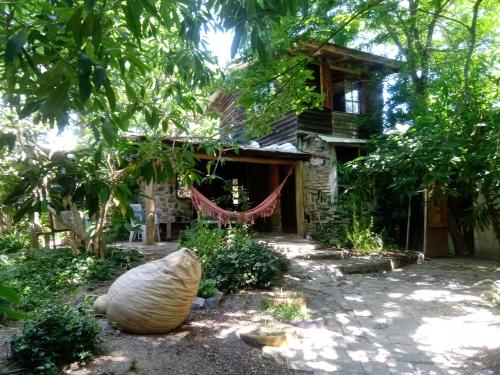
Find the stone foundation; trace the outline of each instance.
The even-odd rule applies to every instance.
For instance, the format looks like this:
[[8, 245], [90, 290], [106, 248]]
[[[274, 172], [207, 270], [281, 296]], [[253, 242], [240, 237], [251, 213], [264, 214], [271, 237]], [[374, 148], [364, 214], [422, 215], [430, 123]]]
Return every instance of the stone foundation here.
[[298, 141], [299, 150], [311, 154], [311, 158], [307, 161], [303, 162], [302, 175], [303, 182], [305, 231], [309, 232], [321, 222], [327, 221], [334, 213], [332, 202], [334, 197], [336, 184], [335, 149], [326, 142], [320, 139], [317, 135], [311, 134], [299, 138]]

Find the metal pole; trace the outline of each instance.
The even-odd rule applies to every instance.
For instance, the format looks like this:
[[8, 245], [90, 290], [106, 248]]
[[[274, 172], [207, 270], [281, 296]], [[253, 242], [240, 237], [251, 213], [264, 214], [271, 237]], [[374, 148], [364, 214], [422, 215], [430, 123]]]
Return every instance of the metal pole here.
[[406, 251], [409, 251], [409, 245], [410, 231], [410, 227], [411, 209], [411, 195], [408, 195], [408, 212], [407, 219], [406, 244]]
[[427, 253], [427, 223], [428, 205], [428, 201], [427, 190], [426, 188], [423, 192], [424, 196], [424, 236], [423, 241], [424, 239], [423, 248], [423, 252], [426, 257]]

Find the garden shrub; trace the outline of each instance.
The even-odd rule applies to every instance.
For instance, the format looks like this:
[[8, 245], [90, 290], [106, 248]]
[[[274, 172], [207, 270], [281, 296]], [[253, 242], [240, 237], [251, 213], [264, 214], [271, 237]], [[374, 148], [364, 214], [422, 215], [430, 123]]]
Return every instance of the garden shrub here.
[[374, 221], [369, 204], [351, 195], [343, 199], [338, 205], [337, 209], [338, 219], [327, 221], [321, 225], [315, 227], [311, 234], [313, 238], [325, 246], [337, 248], [348, 248], [359, 254], [367, 254], [379, 252], [383, 249], [383, 242], [381, 236], [376, 233], [374, 227]]
[[[108, 258], [100, 259], [86, 253], [82, 253], [77, 256], [73, 256], [70, 249], [63, 248], [52, 250], [42, 250], [34, 252], [22, 251], [17, 253], [0, 255], [0, 283], [17, 291], [21, 297], [20, 302], [16, 307], [23, 311], [32, 311], [49, 303], [55, 303], [62, 299], [67, 297], [76, 291], [78, 287], [94, 282], [112, 279], [117, 274], [138, 265], [142, 256], [136, 251], [127, 251], [121, 250], [113, 251]], [[0, 306], [7, 307], [5, 301], [0, 300]], [[0, 314], [0, 322], [5, 317]]]
[[0, 236], [0, 254], [9, 254], [19, 252], [23, 250], [28, 250], [29, 246], [29, 239], [28, 234], [15, 231], [9, 233], [5, 233]]
[[347, 227], [345, 224], [341, 224], [333, 220], [330, 220], [320, 226], [316, 226], [311, 233], [313, 238], [324, 246], [328, 247], [341, 248], [346, 248], [350, 246], [350, 242], [348, 238], [346, 233]]
[[195, 251], [201, 262], [204, 277], [216, 280], [217, 288], [224, 292], [233, 292], [246, 288], [267, 288], [273, 285], [283, 274], [288, 268], [288, 261], [286, 257], [269, 246], [258, 242], [251, 238], [249, 231], [244, 228], [231, 228], [227, 230], [211, 229], [201, 224], [186, 232], [179, 244]]
[[56, 368], [74, 361], [82, 361], [90, 359], [95, 351], [100, 327], [95, 319], [80, 309], [57, 305], [53, 305], [43, 309], [37, 314], [37, 318], [26, 322], [23, 326], [21, 333], [13, 336], [11, 341], [13, 358], [27, 368], [33, 370], [37, 373], [56, 373]]
[[360, 219], [354, 212], [352, 226], [348, 232], [347, 230], [347, 237], [351, 244], [354, 251], [361, 254], [368, 254], [378, 252], [383, 249], [382, 239], [374, 232], [373, 225], [373, 218], [361, 215]]
[[276, 319], [282, 321], [305, 320], [310, 319], [310, 314], [304, 310], [300, 304], [296, 302], [283, 302], [274, 304], [266, 300], [262, 300], [262, 308], [265, 313], [272, 316]]
[[202, 279], [200, 282], [198, 290], [197, 296], [203, 298], [209, 298], [215, 295], [215, 294], [217, 290], [217, 281], [213, 279]]
[[198, 223], [184, 232], [183, 236], [179, 242], [181, 246], [186, 247], [194, 251], [197, 255], [204, 269], [204, 265], [212, 264], [217, 253], [223, 248], [223, 244], [227, 231], [222, 229], [214, 228], [210, 228], [202, 223]]

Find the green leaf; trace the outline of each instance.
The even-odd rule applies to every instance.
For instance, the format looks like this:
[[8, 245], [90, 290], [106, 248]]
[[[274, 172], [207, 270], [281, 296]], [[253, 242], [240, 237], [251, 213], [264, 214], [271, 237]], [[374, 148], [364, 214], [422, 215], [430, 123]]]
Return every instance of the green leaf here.
[[37, 100], [28, 103], [22, 108], [19, 114], [20, 119], [26, 118], [27, 117], [38, 110], [43, 102], [42, 100]]
[[29, 314], [25, 313], [16, 311], [3, 307], [0, 306], [0, 312], [13, 319], [19, 319], [17, 320], [26, 319], [30, 319], [33, 317]]
[[113, 144], [116, 138], [116, 133], [114, 129], [107, 119], [103, 118], [102, 121], [102, 134], [105, 141], [109, 144]]
[[266, 65], [268, 61], [268, 55], [267, 50], [259, 34], [259, 32], [257, 28], [252, 29], [251, 38], [251, 45], [252, 49], [258, 53], [259, 58], [263, 64], [264, 65]]
[[0, 152], [3, 152], [4, 149], [7, 148], [11, 151], [13, 150], [15, 145], [16, 139], [16, 135], [13, 133], [8, 132], [6, 133], [0, 131]]
[[151, 15], [155, 17], [159, 20], [161, 19], [161, 17], [156, 8], [154, 4], [149, 0], [140, 0], [144, 7]]
[[106, 96], [110, 107], [112, 111], [114, 111], [116, 107], [116, 97], [113, 88], [111, 87], [109, 79], [106, 79], [105, 83], [104, 84]]
[[84, 104], [87, 100], [88, 100], [91, 94], [92, 90], [92, 86], [91, 84], [89, 75], [84, 74], [80, 74], [79, 77], [79, 92], [80, 98]]
[[131, 101], [136, 101], [137, 99], [137, 95], [135, 91], [132, 86], [131, 86], [127, 83], [125, 83], [126, 92], [127, 98]]
[[12, 289], [0, 284], [0, 297], [10, 303], [16, 304], [20, 302], [20, 298], [17, 292]]
[[101, 65], [97, 65], [94, 70], [93, 78], [93, 82], [96, 90], [97, 92], [103, 84], [104, 85], [107, 79], [107, 76], [106, 71]]
[[243, 22], [239, 24], [238, 24], [235, 29], [235, 33], [231, 46], [231, 58], [234, 58], [237, 52], [244, 34], [245, 30], [244, 24]]
[[6, 49], [5, 55], [5, 59], [6, 63], [11, 63], [15, 57], [19, 55], [25, 43], [27, 38], [27, 34], [26, 30], [22, 29], [15, 35], [8, 39]]
[[79, 68], [81, 73], [85, 75], [90, 75], [92, 71], [92, 67], [93, 63], [91, 58], [85, 54], [81, 53], [79, 56], [78, 63]]
[[142, 11], [141, 7], [138, 6], [138, 2], [131, 0], [127, 0], [126, 4], [123, 8], [124, 14], [125, 14], [126, 22], [129, 28], [136, 38], [139, 40], [141, 39], [141, 27], [140, 18]]
[[83, 6], [77, 7], [68, 21], [66, 25], [66, 31], [72, 30], [73, 37], [77, 46], [79, 47], [82, 45], [83, 35], [83, 27], [82, 18]]
[[68, 97], [70, 86], [69, 80], [65, 80], [49, 93], [46, 104], [46, 113], [53, 114], [59, 111], [64, 105]]

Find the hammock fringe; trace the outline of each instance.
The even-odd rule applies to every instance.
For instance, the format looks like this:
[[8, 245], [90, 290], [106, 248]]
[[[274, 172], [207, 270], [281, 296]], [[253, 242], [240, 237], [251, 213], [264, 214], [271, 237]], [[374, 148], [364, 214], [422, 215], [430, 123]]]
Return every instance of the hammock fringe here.
[[271, 194], [258, 205], [250, 210], [240, 212], [227, 210], [223, 209], [206, 197], [194, 187], [191, 187], [191, 200], [196, 211], [202, 214], [218, 220], [223, 225], [229, 224], [231, 220], [235, 220], [240, 224], [254, 224], [256, 219], [272, 216], [277, 206], [279, 196], [283, 187], [293, 171], [293, 167], [292, 167], [283, 181]]

